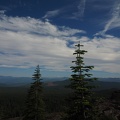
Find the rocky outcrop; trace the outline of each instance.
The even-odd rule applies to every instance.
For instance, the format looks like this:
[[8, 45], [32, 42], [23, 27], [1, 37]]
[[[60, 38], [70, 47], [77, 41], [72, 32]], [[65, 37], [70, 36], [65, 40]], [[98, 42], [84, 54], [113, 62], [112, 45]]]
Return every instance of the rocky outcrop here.
[[105, 115], [107, 117], [112, 119], [113, 118], [115, 120], [120, 120], [120, 90], [116, 90], [118, 91], [114, 91], [111, 96], [110, 98], [102, 100], [103, 101], [99, 102], [98, 107], [101, 115]]

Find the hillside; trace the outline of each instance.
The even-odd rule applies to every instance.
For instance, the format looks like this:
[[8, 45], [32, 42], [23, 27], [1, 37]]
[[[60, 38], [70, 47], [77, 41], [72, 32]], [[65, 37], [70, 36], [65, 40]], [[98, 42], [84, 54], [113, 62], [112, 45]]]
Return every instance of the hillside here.
[[[18, 78], [16, 83], [14, 83], [15, 77], [14, 80], [12, 78], [8, 81], [4, 79], [5, 81], [0, 82], [0, 109], [1, 111], [0, 116], [5, 114], [6, 115], [7, 113], [6, 119], [6, 120], [20, 120], [19, 116], [20, 117], [21, 117], [23, 113], [25, 102], [26, 97], [30, 84], [30, 81], [28, 80], [29, 82], [26, 82], [26, 78], [24, 78], [20, 81]], [[65, 86], [69, 85], [70, 81], [68, 80], [62, 80], [54, 81], [55, 79], [53, 81], [51, 80], [46, 81], [43, 83], [44, 89], [44, 98], [46, 106], [47, 112], [47, 120], [57, 120], [55, 119], [60, 120], [57, 118], [60, 118], [60, 114], [62, 113], [64, 109], [67, 104], [65, 101], [65, 100], [71, 92], [71, 90], [70, 89], [65, 87]], [[120, 98], [117, 96], [120, 96], [120, 93], [115, 92], [113, 91], [118, 91], [120, 88], [120, 82], [107, 81], [109, 80], [107, 79], [103, 80], [105, 81], [100, 80], [93, 83], [94, 84], [99, 86], [96, 90], [95, 88], [95, 92], [97, 96], [101, 96], [105, 98], [103, 102], [99, 105], [101, 110], [104, 111], [106, 112], [104, 113], [109, 113], [108, 115], [110, 114], [110, 110], [112, 109], [114, 114], [114, 112], [118, 113], [119, 103], [115, 101], [118, 100], [120, 101]], [[8, 118], [13, 118], [11, 117], [16, 117], [13, 119], [7, 119]], [[23, 84], [18, 84], [21, 82]], [[116, 81], [119, 79], [114, 80]], [[1, 110], [5, 109], [4, 110], [4, 111]], [[116, 107], [117, 104], [117, 109]], [[2, 78], [1, 80], [3, 80]], [[111, 79], [113, 80], [115, 79]], [[31, 81], [32, 83], [32, 80]], [[13, 82], [10, 82], [11, 81]], [[7, 82], [9, 83], [6, 83]]]

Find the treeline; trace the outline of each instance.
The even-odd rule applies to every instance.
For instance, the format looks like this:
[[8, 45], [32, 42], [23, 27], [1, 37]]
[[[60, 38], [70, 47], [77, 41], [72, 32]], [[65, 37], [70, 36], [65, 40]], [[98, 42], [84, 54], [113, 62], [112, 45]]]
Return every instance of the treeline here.
[[[29, 87], [19, 87], [19, 91], [17, 87], [13, 88], [15, 87], [8, 87], [10, 88], [4, 87], [4, 88], [0, 88], [1, 93], [0, 94], [0, 119], [1, 119], [5, 118], [3, 119], [18, 117], [22, 117], [23, 115], [23, 114], [25, 107], [25, 102], [27, 94], [28, 88]], [[45, 104], [46, 114], [57, 112], [63, 112], [64, 106], [66, 106], [66, 102], [65, 101], [66, 95], [68, 95], [68, 92], [66, 91], [56, 90], [52, 90], [45, 88], [45, 90], [43, 92], [44, 96], [44, 100]]]

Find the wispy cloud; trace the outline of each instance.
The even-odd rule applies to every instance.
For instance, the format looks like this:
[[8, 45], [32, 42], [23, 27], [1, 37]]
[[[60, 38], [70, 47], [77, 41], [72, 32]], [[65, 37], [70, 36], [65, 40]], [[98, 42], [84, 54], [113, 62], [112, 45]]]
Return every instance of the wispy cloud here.
[[111, 17], [106, 23], [106, 24], [103, 30], [96, 34], [97, 35], [102, 34], [100, 35], [104, 35], [107, 31], [111, 29], [118, 28], [120, 27], [120, 1], [118, 1], [116, 2], [115, 0], [115, 5], [114, 3], [113, 8], [110, 13]]
[[6, 10], [2, 10], [1, 9], [0, 14], [5, 14]]
[[[105, 27], [103, 31], [104, 33], [109, 30], [113, 28], [120, 27], [120, 2], [119, 2], [115, 4], [112, 12], [112, 17], [108, 22]], [[118, 26], [115, 25], [118, 24]]]
[[60, 14], [62, 11], [61, 9], [56, 9], [58, 10], [48, 11], [43, 17], [43, 19], [54, 17]]
[[3, 14], [0, 17], [0, 28], [1, 30], [5, 30], [17, 32], [25, 32], [29, 33], [33, 34], [32, 33], [44, 36], [51, 36], [55, 37], [55, 36], [59, 37], [62, 36], [66, 36], [73, 35], [79, 33], [85, 33], [85, 31], [76, 29], [72, 29], [68, 27], [63, 26], [61, 27], [53, 25], [48, 21], [46, 21], [44, 22], [39, 19], [35, 19], [30, 17], [20, 17], [22, 18], [18, 17], [9, 17]]
[[67, 6], [63, 7], [62, 8], [50, 11], [49, 11], [42, 17], [45, 19], [56, 17], [60, 15], [62, 15], [66, 17], [64, 18], [73, 19], [80, 19], [84, 16], [85, 8], [86, 0], [80, 0], [76, 2], [74, 2], [74, 3]]
[[73, 13], [73, 16], [70, 17], [74, 19], [79, 19], [83, 17], [84, 15], [85, 10], [86, 0], [80, 0], [78, 5], [77, 8], [77, 12]]

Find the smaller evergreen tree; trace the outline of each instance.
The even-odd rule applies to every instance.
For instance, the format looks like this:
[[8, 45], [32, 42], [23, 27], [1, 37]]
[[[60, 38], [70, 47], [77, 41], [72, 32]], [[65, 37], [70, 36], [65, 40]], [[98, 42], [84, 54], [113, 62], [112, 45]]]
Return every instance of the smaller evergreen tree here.
[[34, 74], [33, 75], [33, 79], [34, 81], [30, 87], [28, 94], [28, 96], [26, 102], [26, 111], [25, 109], [23, 120], [45, 120], [45, 105], [43, 99], [42, 90], [43, 90], [42, 86], [41, 77], [39, 65], [38, 65], [35, 70]]
[[89, 71], [93, 69], [93, 66], [85, 66], [84, 60], [82, 55], [83, 55], [88, 51], [82, 50], [81, 49], [82, 45], [80, 43], [74, 46], [78, 47], [77, 48], [73, 54], [74, 55], [76, 55], [76, 60], [71, 62], [75, 63], [75, 66], [71, 66], [72, 72], [75, 73], [71, 75], [71, 79], [70, 80], [71, 82], [69, 86], [72, 89], [73, 93], [69, 99], [69, 105], [65, 119], [66, 120], [94, 120], [96, 119], [95, 116], [93, 96], [92, 88], [96, 87], [90, 84], [90, 82], [96, 80], [96, 78], [91, 78], [92, 74], [88, 73]]

